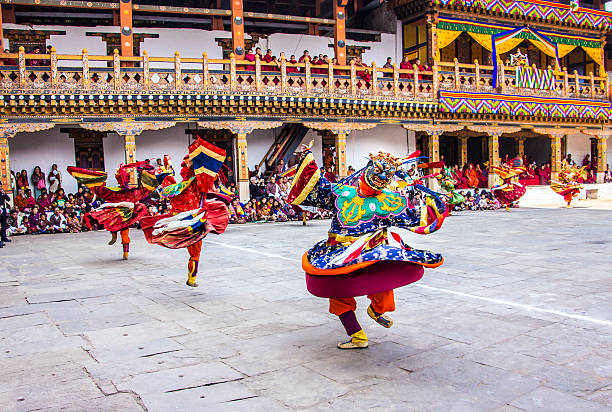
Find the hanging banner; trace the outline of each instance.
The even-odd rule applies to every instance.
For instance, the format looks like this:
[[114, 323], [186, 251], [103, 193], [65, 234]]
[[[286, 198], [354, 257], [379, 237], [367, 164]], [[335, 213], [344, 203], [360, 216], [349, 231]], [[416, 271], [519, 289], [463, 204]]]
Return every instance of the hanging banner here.
[[527, 26], [503, 32], [502, 32], [492, 36], [492, 49], [493, 71], [493, 87], [498, 87], [499, 80], [498, 65], [498, 55], [511, 50], [520, 44], [524, 40], [519, 35], [524, 32], [530, 33], [535, 37], [538, 42], [538, 46], [545, 48], [547, 55], [554, 56], [556, 64], [556, 69], [560, 70], [557, 45], [554, 43], [547, 37], [539, 33], [535, 30]]

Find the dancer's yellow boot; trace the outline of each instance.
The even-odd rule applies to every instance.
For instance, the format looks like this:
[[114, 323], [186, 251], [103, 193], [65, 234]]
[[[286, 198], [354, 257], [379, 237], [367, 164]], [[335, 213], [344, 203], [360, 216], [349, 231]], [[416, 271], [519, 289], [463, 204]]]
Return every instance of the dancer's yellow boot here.
[[186, 285], [192, 287], [196, 287], [200, 286], [196, 283], [196, 279], [198, 268], [198, 263], [200, 262], [190, 259], [188, 263], [188, 278], [186, 282]]
[[338, 343], [337, 347], [340, 349], [363, 349], [368, 347], [368, 339], [363, 329], [362, 329], [357, 332], [351, 335], [351, 340], [344, 342]]
[[129, 250], [129, 243], [125, 243], [124, 245], [123, 243], [123, 260], [128, 260]]

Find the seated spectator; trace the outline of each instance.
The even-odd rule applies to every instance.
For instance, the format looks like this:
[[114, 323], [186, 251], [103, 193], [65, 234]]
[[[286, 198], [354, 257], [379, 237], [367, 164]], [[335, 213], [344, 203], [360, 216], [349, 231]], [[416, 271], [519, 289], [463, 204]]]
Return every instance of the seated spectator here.
[[268, 182], [265, 187], [267, 197], [279, 197], [279, 191], [280, 193], [278, 186], [275, 181], [273, 176], [271, 176], [268, 180]]
[[241, 224], [246, 223], [245, 213], [243, 208], [238, 199], [234, 198], [231, 202], [229, 206], [230, 216], [230, 223], [236, 223]]
[[245, 217], [246, 221], [251, 222], [253, 222], [257, 220], [257, 211], [255, 207], [253, 205], [253, 200], [249, 200], [245, 205], [243, 209], [244, 209]]
[[19, 212], [16, 210], [12, 210], [10, 214], [7, 218], [7, 227], [8, 225], [7, 233], [11, 236], [27, 233], [27, 227], [23, 222], [23, 218], [19, 217]]
[[37, 203], [38, 205], [41, 209], [41, 211], [47, 211], [51, 210], [51, 201], [48, 197], [47, 193], [43, 192], [39, 197]]
[[258, 212], [258, 220], [268, 221], [271, 220], [271, 210], [270, 206], [266, 197], [265, 197], [261, 200]]
[[50, 229], [51, 227], [52, 232], [59, 233], [67, 232], [68, 230], [66, 221], [64, 216], [60, 212], [60, 208], [56, 207], [53, 212], [49, 219]]
[[254, 198], [257, 202], [261, 201], [264, 196], [264, 191], [265, 189], [260, 180], [254, 176], [250, 179], [249, 189], [250, 191], [250, 196]]
[[38, 224], [38, 233], [45, 234], [49, 233], [53, 233], [53, 230], [49, 221], [48, 221], [46, 213], [42, 212], [44, 213], [40, 213]]
[[38, 206], [34, 206], [31, 210], [26, 224], [28, 229], [28, 233], [33, 234], [38, 233], [39, 231], [39, 223], [41, 212], [40, 214]]
[[69, 231], [72, 233], [77, 233], [82, 231], [82, 227], [80, 221], [77, 216], [77, 212], [72, 212], [69, 217], [68, 222]]
[[286, 215], [283, 211], [282, 206], [279, 200], [275, 198], [272, 202], [271, 211], [271, 217], [273, 221], [281, 222], [285, 222], [289, 220], [288, 219]]

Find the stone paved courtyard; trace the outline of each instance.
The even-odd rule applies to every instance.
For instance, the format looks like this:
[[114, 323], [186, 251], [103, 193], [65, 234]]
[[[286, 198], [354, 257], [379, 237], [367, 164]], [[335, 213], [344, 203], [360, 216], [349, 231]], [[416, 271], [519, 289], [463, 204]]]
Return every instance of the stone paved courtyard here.
[[574, 209], [523, 209], [506, 212], [464, 212], [450, 218], [440, 232], [430, 236], [414, 236], [414, 246], [443, 252], [446, 263], [436, 270], [427, 270], [423, 281], [396, 291], [397, 311], [392, 316], [396, 325], [387, 330], [372, 322], [365, 313], [367, 299], [359, 299], [358, 316], [371, 340], [370, 348], [360, 351], [337, 351], [335, 344], [346, 337], [338, 320], [327, 312], [327, 301], [308, 295], [299, 263], [300, 255], [316, 241], [325, 237], [329, 221], [316, 221], [303, 228], [300, 223], [231, 226], [223, 236], [210, 236], [203, 251], [199, 289], [185, 287], [186, 252], [147, 245], [141, 232], [133, 231], [131, 260], [121, 261], [121, 245], [107, 246], [107, 232], [19, 237], [1, 251], [0, 288], [0, 410], [213, 411], [337, 410], [426, 411], [612, 411], [612, 212], [582, 206]]

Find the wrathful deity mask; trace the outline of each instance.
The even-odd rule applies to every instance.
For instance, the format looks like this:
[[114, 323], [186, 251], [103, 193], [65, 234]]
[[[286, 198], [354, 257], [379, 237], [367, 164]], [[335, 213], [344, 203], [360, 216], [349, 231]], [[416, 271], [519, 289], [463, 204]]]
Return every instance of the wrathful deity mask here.
[[370, 160], [364, 172], [364, 181], [369, 187], [375, 190], [380, 191], [387, 187], [396, 173], [400, 163], [398, 158], [387, 153], [379, 152], [376, 154], [370, 154]]

